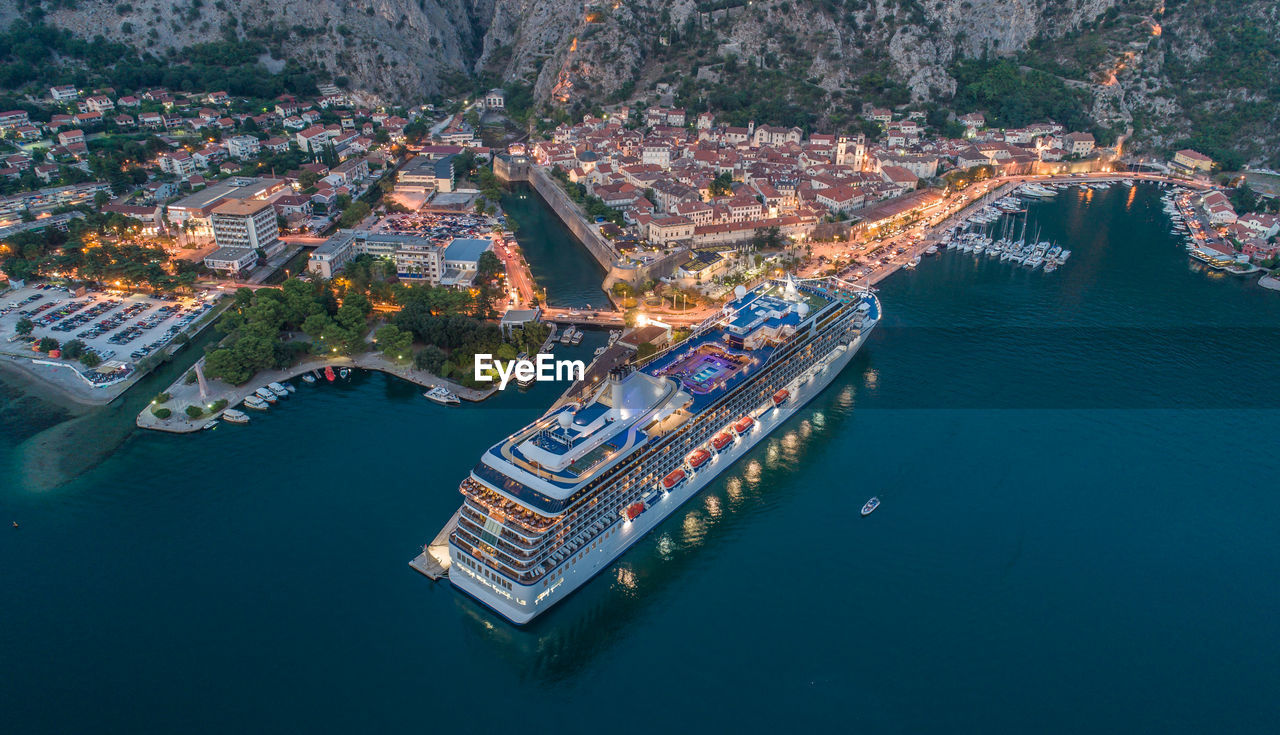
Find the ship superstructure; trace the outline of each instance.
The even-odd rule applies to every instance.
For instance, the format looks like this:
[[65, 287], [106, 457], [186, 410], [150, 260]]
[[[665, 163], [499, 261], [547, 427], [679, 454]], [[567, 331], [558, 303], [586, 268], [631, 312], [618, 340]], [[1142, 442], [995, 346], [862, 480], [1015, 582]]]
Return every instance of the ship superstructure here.
[[591, 578], [826, 386], [855, 353], [880, 318], [880, 304], [873, 294], [833, 278], [796, 281], [789, 278], [770, 281], [748, 292], [742, 288], [720, 313], [694, 328], [688, 338], [647, 359], [621, 365], [576, 390], [576, 400], [567, 401], [487, 450], [460, 487], [464, 502], [449, 541], [451, 583], [517, 624], [528, 622]]

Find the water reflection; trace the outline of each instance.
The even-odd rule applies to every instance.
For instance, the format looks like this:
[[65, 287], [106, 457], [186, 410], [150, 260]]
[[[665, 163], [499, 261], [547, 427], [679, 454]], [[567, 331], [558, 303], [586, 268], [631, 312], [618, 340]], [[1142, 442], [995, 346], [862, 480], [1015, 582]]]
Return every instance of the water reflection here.
[[[672, 593], [687, 570], [707, 554], [707, 548], [730, 537], [794, 493], [803, 492], [808, 485], [785, 481], [807, 454], [838, 438], [842, 424], [852, 416], [850, 384], [863, 377], [851, 369], [848, 377], [790, 420], [794, 427], [778, 439], [764, 441], [712, 482], [698, 497], [701, 502], [675, 512], [649, 536], [638, 541], [612, 568], [584, 585], [558, 606], [522, 629], [511, 625], [467, 596], [454, 592], [467, 632], [499, 658], [514, 665], [520, 677], [555, 682], [579, 673], [593, 658], [608, 651], [616, 641], [625, 638], [624, 631]], [[815, 424], [833, 430], [813, 431]]]

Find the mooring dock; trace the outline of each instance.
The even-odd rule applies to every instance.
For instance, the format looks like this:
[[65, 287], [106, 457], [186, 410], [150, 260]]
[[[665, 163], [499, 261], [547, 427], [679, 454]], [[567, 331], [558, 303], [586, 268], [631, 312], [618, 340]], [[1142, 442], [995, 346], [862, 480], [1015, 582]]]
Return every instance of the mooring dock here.
[[436, 536], [431, 543], [424, 548], [423, 552], [409, 562], [409, 566], [434, 581], [447, 577], [449, 567], [451, 563], [448, 552], [448, 538], [453, 529], [457, 526], [461, 512], [461, 506]]

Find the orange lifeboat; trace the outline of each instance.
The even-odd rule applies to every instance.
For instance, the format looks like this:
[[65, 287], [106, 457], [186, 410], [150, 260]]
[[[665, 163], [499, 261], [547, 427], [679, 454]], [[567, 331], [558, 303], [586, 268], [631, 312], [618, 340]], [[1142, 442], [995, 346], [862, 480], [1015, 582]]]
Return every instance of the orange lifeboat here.
[[625, 508], [621, 514], [627, 521], [632, 521], [646, 510], [646, 505], [642, 502], [636, 502]]
[[699, 448], [688, 456], [687, 460], [690, 467], [695, 470], [699, 468], [709, 460], [711, 456], [710, 452], [703, 448]]
[[676, 469], [665, 477], [662, 481], [663, 489], [668, 491], [680, 485], [686, 479], [686, 473], [681, 469]]
[[751, 416], [746, 416], [734, 424], [733, 428], [736, 433], [740, 435], [744, 435], [754, 427], [755, 421]]
[[775, 406], [779, 406], [788, 400], [790, 396], [789, 391], [782, 389], [773, 394], [772, 400]]
[[728, 431], [722, 432], [714, 436], [711, 443], [714, 449], [718, 452], [723, 451], [733, 440], [733, 436]]

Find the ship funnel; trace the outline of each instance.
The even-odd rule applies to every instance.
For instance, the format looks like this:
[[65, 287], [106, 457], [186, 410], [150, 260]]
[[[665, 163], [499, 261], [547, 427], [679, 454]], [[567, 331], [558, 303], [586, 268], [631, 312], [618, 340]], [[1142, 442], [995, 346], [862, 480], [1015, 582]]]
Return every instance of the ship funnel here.
[[621, 379], [616, 375], [610, 375], [610, 403], [615, 412], [621, 415], [625, 407], [624, 405], [625, 401], [624, 391]]

